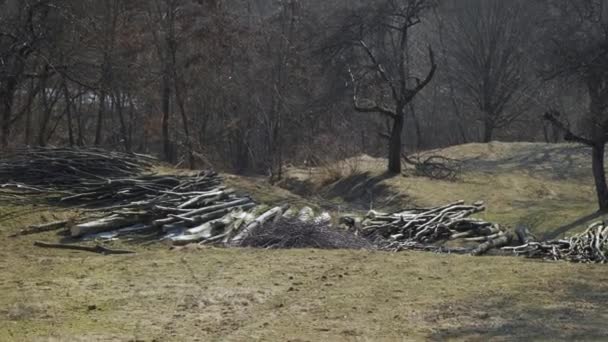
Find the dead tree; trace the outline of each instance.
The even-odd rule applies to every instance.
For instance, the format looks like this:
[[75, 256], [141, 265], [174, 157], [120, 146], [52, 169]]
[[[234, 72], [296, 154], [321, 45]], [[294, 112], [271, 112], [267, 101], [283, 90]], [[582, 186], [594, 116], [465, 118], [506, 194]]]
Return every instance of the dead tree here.
[[589, 109], [582, 119], [580, 132], [576, 132], [568, 127], [559, 119], [559, 115], [554, 111], [547, 112], [544, 117], [563, 132], [566, 141], [575, 142], [588, 146], [592, 149], [592, 167], [599, 208], [600, 212], [608, 212], [608, 189], [604, 164], [605, 146], [608, 141], [608, 37], [605, 33], [608, 28], [608, 6], [605, 2], [583, 1], [579, 3], [562, 0], [555, 3], [553, 8], [554, 18], [548, 39], [552, 44], [548, 50], [547, 61], [550, 66], [545, 72], [546, 78], [550, 80], [563, 79], [573, 79], [585, 85], [587, 89], [589, 100]]
[[412, 68], [409, 62], [411, 53], [408, 47], [410, 42], [411, 29], [422, 22], [422, 14], [432, 6], [432, 1], [420, 0], [402, 0], [398, 1], [387, 1], [357, 9], [353, 15], [346, 19], [343, 29], [338, 35], [350, 49], [353, 61], [349, 71], [354, 90], [353, 101], [355, 110], [364, 113], [377, 113], [387, 118], [391, 123], [388, 153], [388, 172], [401, 173], [402, 135], [407, 107], [413, 100], [433, 79], [437, 66], [432, 48], [428, 47], [428, 56], [430, 69], [423, 79], [413, 76]]

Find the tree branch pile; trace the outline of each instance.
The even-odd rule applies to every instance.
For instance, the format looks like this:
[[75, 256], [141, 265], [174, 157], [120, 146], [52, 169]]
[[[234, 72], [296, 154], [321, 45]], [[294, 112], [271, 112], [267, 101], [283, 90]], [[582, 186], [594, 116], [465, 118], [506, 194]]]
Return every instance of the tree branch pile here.
[[[419, 209], [410, 209], [389, 214], [371, 210], [363, 220], [350, 217], [343, 218], [342, 221], [348, 225], [355, 228], [360, 234], [378, 242], [382, 249], [391, 251], [412, 250], [423, 250], [443, 252], [466, 253], [481, 255], [494, 248], [498, 248], [510, 244], [512, 237], [511, 233], [503, 229], [498, 225], [469, 217], [485, 210], [483, 203], [479, 202], [472, 205], [466, 205], [463, 200], [442, 207]], [[455, 240], [476, 244], [476, 247], [464, 248], [451, 248], [440, 245]]]
[[414, 156], [408, 156], [404, 154], [402, 157], [405, 163], [413, 166], [416, 176], [426, 177], [432, 179], [454, 181], [461, 174], [461, 162], [457, 160], [437, 155], [427, 156], [422, 156], [418, 155]]
[[588, 263], [606, 263], [608, 260], [608, 226], [603, 222], [599, 222], [591, 225], [585, 232], [566, 239], [541, 242], [533, 241], [529, 241], [523, 245], [519, 246], [502, 248], [505, 250], [511, 251], [516, 255], [521, 255], [533, 258], [539, 258], [549, 260], [565, 260], [573, 262]]
[[[167, 239], [179, 243], [183, 241], [199, 241], [216, 236], [215, 232], [235, 221], [255, 206], [252, 199], [224, 186], [220, 177], [214, 171], [203, 171], [189, 175], [165, 175], [145, 173], [151, 170], [153, 159], [143, 156], [106, 151], [99, 149], [68, 149], [42, 148], [23, 150], [6, 156], [0, 163], [0, 179], [3, 183], [0, 198], [12, 200], [19, 199], [26, 201], [42, 197], [51, 204], [60, 204], [72, 208], [79, 208], [90, 215], [86, 218], [69, 224], [71, 236], [93, 238], [99, 235], [114, 237], [141, 232], [156, 233], [161, 236], [171, 234]], [[33, 229], [44, 231], [47, 227]], [[62, 226], [68, 225], [62, 221]]]
[[316, 218], [306, 212], [308, 208], [304, 208], [296, 218], [289, 215], [284, 215], [274, 222], [264, 225], [258, 226], [251, 230], [247, 236], [240, 242], [239, 246], [246, 247], [276, 249], [310, 248], [321, 249], [375, 249], [375, 245], [366, 238], [356, 235], [351, 231], [336, 228], [331, 226], [330, 221], [330, 217], [325, 217], [321, 216]]
[[65, 190], [86, 181], [103, 181], [123, 177], [131, 177], [150, 170], [156, 160], [152, 157], [139, 154], [114, 152], [96, 148], [50, 148], [41, 147], [20, 149], [4, 153], [0, 157], [0, 182], [6, 187], [15, 187], [25, 189], [29, 186], [35, 190], [39, 187], [43, 190], [47, 191], [51, 189], [60, 190]]

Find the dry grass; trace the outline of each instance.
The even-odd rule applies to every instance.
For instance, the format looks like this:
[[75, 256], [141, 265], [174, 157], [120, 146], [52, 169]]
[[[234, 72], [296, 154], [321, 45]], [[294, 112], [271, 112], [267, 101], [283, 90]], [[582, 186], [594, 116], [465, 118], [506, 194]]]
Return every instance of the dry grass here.
[[[324, 199], [343, 205], [355, 205], [363, 210], [372, 207], [434, 206], [462, 199], [469, 202], [484, 200], [489, 208], [482, 218], [507, 225], [513, 225], [524, 222], [535, 221], [535, 231], [541, 235], [554, 231], [582, 217], [590, 215], [596, 210], [595, 197], [587, 151], [575, 145], [555, 145], [524, 143], [509, 144], [503, 143], [471, 144], [430, 152], [462, 160], [464, 171], [456, 182], [435, 180], [422, 177], [405, 176], [392, 176], [384, 174], [385, 160], [365, 156], [360, 158], [359, 175], [342, 178], [329, 185], [323, 185], [320, 175], [314, 172], [304, 173], [296, 169], [291, 169], [288, 174], [292, 177], [282, 185], [304, 195], [302, 187], [309, 193], [321, 194]], [[584, 227], [584, 222], [573, 230]]]
[[286, 340], [309, 341], [351, 341], [444, 340], [449, 337], [458, 340], [548, 340], [600, 339], [608, 333], [605, 323], [608, 313], [608, 278], [603, 265], [579, 265], [564, 263], [541, 263], [518, 258], [453, 256], [418, 253], [391, 254], [365, 251], [269, 250], [190, 248], [174, 251], [158, 247], [148, 248], [133, 246], [139, 253], [135, 255], [106, 257], [84, 253], [33, 249], [30, 244], [34, 238], [52, 239], [52, 235], [8, 239], [2, 231], [1, 242], [5, 247], [0, 254], [0, 340], [5, 341], [217, 341]]

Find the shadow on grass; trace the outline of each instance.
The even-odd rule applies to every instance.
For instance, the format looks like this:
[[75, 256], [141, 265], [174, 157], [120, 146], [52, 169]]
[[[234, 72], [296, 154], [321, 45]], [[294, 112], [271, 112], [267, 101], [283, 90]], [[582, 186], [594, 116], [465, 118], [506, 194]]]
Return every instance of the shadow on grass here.
[[442, 341], [451, 339], [473, 341], [490, 341], [494, 340], [507, 341], [531, 341], [541, 340], [545, 341], [605, 340], [608, 335], [608, 326], [605, 322], [608, 313], [608, 309], [605, 305], [608, 301], [608, 293], [597, 288], [581, 284], [568, 284], [566, 290], [563, 295], [557, 295], [554, 302], [530, 299], [526, 301], [525, 294], [517, 294], [509, 296], [485, 298], [481, 297], [464, 303], [450, 303], [443, 308], [436, 308], [436, 313], [428, 318], [439, 327], [431, 334], [430, 339], [436, 341]]
[[497, 159], [492, 160], [488, 160], [483, 157], [472, 158], [464, 160], [465, 170], [471, 171], [494, 172], [498, 170], [505, 172], [511, 172], [523, 170], [527, 170], [534, 173], [542, 173], [544, 177], [549, 177], [556, 180], [575, 179], [584, 178], [591, 175], [590, 151], [586, 146], [578, 145], [566, 146], [549, 144], [545, 146], [530, 146], [516, 150], [512, 155], [503, 156]]
[[353, 209], [358, 210], [368, 210], [371, 208], [381, 207], [385, 209], [398, 208], [403, 206], [403, 204], [411, 201], [407, 194], [395, 191], [389, 186], [383, 182], [394, 177], [400, 177], [402, 176], [386, 172], [379, 175], [374, 175], [370, 172], [364, 172], [351, 175], [326, 186], [315, 193], [315, 185], [307, 179], [303, 181], [295, 179], [290, 179], [282, 184], [283, 187], [301, 196], [317, 196], [327, 200], [338, 200], [347, 204]]
[[596, 212], [589, 215], [580, 218], [574, 221], [564, 225], [552, 231], [547, 233], [543, 236], [543, 240], [551, 240], [556, 239], [562, 235], [570, 231], [579, 227], [587, 224], [591, 221], [602, 217], [602, 213]]

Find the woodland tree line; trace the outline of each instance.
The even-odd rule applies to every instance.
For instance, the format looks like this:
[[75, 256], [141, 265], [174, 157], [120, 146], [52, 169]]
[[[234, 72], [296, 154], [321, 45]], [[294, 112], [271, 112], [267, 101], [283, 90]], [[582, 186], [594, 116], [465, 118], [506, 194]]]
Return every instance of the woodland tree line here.
[[28, 145], [84, 146], [89, 145], [156, 154], [169, 162], [185, 166], [208, 167], [240, 173], [258, 173], [280, 178], [283, 164], [317, 164], [362, 153], [389, 157], [389, 170], [400, 171], [401, 153], [470, 142], [486, 142], [494, 140], [558, 142], [565, 137], [593, 147], [597, 192], [605, 194], [601, 206], [608, 210], [608, 194], [602, 165], [608, 127], [608, 0], [345, 0], [341, 1], [295, 0], [0, 0], [0, 145], [5, 149]]

